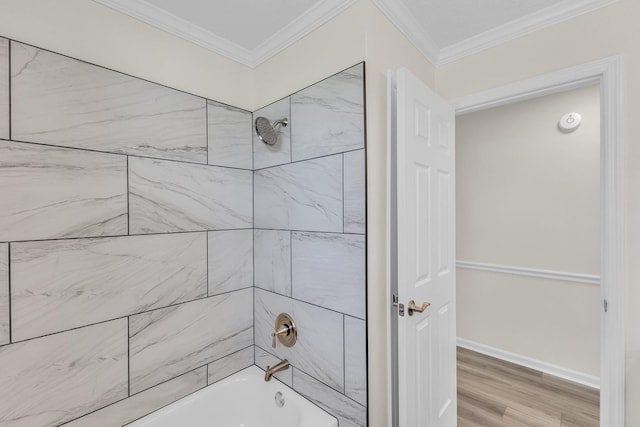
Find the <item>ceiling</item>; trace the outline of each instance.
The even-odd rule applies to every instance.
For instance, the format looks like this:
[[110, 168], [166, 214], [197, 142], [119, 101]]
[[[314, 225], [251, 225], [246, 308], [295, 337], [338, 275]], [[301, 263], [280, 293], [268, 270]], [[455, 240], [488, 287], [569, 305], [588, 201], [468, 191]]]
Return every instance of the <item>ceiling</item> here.
[[[114, 9], [205, 47], [251, 67], [257, 66], [329, 20], [353, 4], [358, 0], [94, 0]], [[371, 0], [432, 63], [440, 65], [480, 51], [528, 33], [610, 4], [618, 0]]]

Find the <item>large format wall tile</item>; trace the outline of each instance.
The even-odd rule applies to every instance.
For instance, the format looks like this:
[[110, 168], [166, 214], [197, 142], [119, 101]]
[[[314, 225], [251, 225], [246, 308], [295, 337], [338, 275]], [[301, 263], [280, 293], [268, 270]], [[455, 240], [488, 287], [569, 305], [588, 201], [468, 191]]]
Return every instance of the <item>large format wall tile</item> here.
[[[290, 98], [287, 97], [260, 109], [253, 113], [252, 133], [253, 137], [253, 145], [254, 169], [259, 169], [291, 162], [291, 143]], [[277, 142], [273, 145], [266, 144], [260, 140], [255, 129], [255, 119], [261, 116], [266, 117], [272, 122], [286, 118], [289, 120], [289, 125], [285, 127], [280, 127], [280, 134]]]
[[0, 140], [0, 227], [0, 241], [27, 240], [74, 237], [86, 237], [127, 234], [127, 180], [125, 156], [68, 149], [21, 143]]
[[359, 403], [365, 406], [367, 405], [367, 384], [366, 329], [366, 322], [362, 320], [353, 318], [349, 316], [345, 316], [344, 320], [345, 340], [345, 394]]
[[9, 245], [5, 243], [0, 243], [0, 345], [3, 345], [9, 342], [10, 338], [9, 321], [9, 281]]
[[264, 289], [284, 295], [291, 296], [291, 232], [287, 231], [269, 230], [255, 230], [254, 235], [254, 250], [255, 286]]
[[10, 135], [9, 134], [9, 87], [9, 40], [0, 37], [0, 139], [9, 139]]
[[208, 100], [208, 164], [248, 169], [253, 169], [252, 148], [252, 118], [251, 113], [234, 107]]
[[254, 364], [254, 347], [252, 344], [251, 346], [234, 353], [208, 364], [208, 384], [212, 384]]
[[200, 366], [204, 365], [253, 344], [252, 288], [238, 291], [131, 316], [129, 332], [130, 342], [130, 393], [136, 393]]
[[366, 315], [366, 284], [365, 280], [366, 268], [366, 253], [365, 236], [330, 233], [310, 233], [292, 232], [292, 297], [364, 319]]
[[238, 230], [216, 231], [208, 233], [208, 250], [209, 281], [208, 293], [212, 295], [253, 286], [253, 230]]
[[177, 233], [179, 234], [65, 240], [37, 242], [13, 243], [11, 254], [12, 276], [12, 323], [14, 340], [20, 340], [141, 312], [207, 296], [206, 233]]
[[206, 124], [206, 100], [198, 97], [30, 46], [12, 42], [11, 54], [12, 98], [12, 127], [13, 139], [86, 149], [204, 163], [207, 157]]
[[201, 389], [207, 385], [206, 378], [206, 367], [202, 367], [192, 371], [147, 390], [68, 423], [64, 427], [120, 427], [144, 416]]
[[262, 170], [255, 172], [255, 228], [303, 230], [308, 231], [330, 231], [343, 232], [342, 169], [342, 155], [337, 155]]
[[294, 161], [349, 151], [355, 149], [364, 148], [364, 68], [362, 63], [315, 84], [291, 96], [291, 123], [292, 157]]
[[362, 234], [366, 233], [366, 213], [365, 164], [365, 154], [364, 150], [359, 150], [351, 152], [344, 153], [344, 233], [357, 233]]
[[52, 426], [68, 421], [127, 397], [127, 319], [113, 321], [15, 344], [0, 347], [0, 413], [0, 426], [13, 427]]
[[[296, 367], [301, 369], [335, 389], [342, 392], [344, 388], [343, 331], [343, 315], [335, 312], [298, 301], [259, 289], [255, 289], [255, 344], [263, 349], [267, 349], [280, 358], [287, 359]], [[276, 317], [281, 313], [289, 313], [293, 318], [298, 329], [298, 339], [296, 345], [290, 348], [278, 344], [274, 350], [271, 346], [271, 335]]]
[[239, 228], [252, 228], [252, 172], [235, 169], [132, 157], [129, 161], [130, 215], [130, 233], [135, 234]]
[[367, 423], [366, 414], [366, 408], [323, 384], [298, 369], [294, 369], [293, 376], [293, 388], [298, 392], [329, 413], [338, 419], [340, 427], [366, 427]]

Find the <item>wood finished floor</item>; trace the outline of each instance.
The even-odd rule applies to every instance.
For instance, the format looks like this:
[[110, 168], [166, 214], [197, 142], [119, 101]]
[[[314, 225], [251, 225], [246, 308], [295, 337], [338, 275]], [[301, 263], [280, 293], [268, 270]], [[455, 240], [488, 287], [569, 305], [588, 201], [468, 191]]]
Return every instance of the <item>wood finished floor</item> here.
[[591, 388], [569, 382], [547, 374], [503, 361], [459, 347], [457, 352], [458, 394], [458, 427], [599, 427], [599, 391]]

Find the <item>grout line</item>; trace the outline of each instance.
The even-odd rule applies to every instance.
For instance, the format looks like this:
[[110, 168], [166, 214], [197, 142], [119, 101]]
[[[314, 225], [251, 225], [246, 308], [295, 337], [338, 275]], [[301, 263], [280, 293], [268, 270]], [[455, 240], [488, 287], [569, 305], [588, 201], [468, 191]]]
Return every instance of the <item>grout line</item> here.
[[129, 156], [126, 156], [126, 174], [127, 196], [127, 235], [130, 235], [130, 219], [131, 215], [130, 206], [130, 193], [131, 195], [130, 186], [130, 173], [129, 160]]
[[206, 237], [205, 235], [206, 243], [206, 279], [207, 283], [206, 284], [207, 292], [207, 296], [211, 296], [209, 294], [210, 291], [209, 286], [209, 270], [210, 266], [209, 257], [209, 232], [206, 232]]
[[130, 363], [131, 359], [130, 352], [131, 343], [130, 334], [130, 316], [127, 316], [127, 358], [128, 380], [128, 395], [130, 398], [131, 394], [131, 368]]
[[213, 168], [235, 170], [240, 171], [253, 172], [249, 169], [222, 165], [217, 165], [185, 160], [147, 156], [122, 152], [117, 152], [103, 151], [78, 147], [51, 144], [38, 142], [10, 139], [10, 141], [15, 143], [24, 144], [54, 148], [62, 150], [72, 150], [100, 154], [118, 156], [128, 156], [136, 158], [181, 164], [197, 166], [208, 168]]
[[260, 168], [254, 169], [254, 172], [261, 172], [270, 169], [285, 167], [285, 166], [302, 163], [314, 160], [324, 159], [328, 157], [337, 156], [349, 153], [360, 151], [364, 151], [365, 149], [364, 147], [360, 147], [354, 149], [336, 152], [337, 153], [332, 153], [319, 156], [302, 159], [280, 164], [272, 165]]
[[12, 310], [12, 289], [11, 284], [12, 280], [11, 275], [12, 277], [11, 266], [11, 243], [7, 243], [7, 257], [8, 281], [8, 312], [9, 318], [8, 322], [9, 330], [9, 340], [8, 344], [13, 343], [13, 339], [12, 334], [13, 336], [12, 317], [13, 317]]
[[344, 313], [343, 315], [343, 320], [342, 318], [343, 328], [343, 332], [342, 330], [343, 338], [343, 389], [343, 393], [346, 397], [347, 390], [346, 389], [346, 321]]
[[342, 221], [342, 233], [346, 232], [345, 231], [345, 220], [346, 222], [345, 213], [345, 155], [346, 154], [342, 153], [342, 171], [341, 169], [342, 175], [342, 216], [343, 214]]
[[251, 165], [251, 170], [255, 172], [255, 162], [254, 141], [253, 133], [254, 125], [254, 114], [252, 111], [250, 114], [249, 112], [250, 124], [250, 128], [249, 135], [250, 139]]
[[13, 87], [12, 82], [12, 41], [7, 40], [8, 46], [8, 103], [9, 110], [8, 108], [8, 120], [9, 140], [11, 140], [13, 136], [13, 127], [12, 120], [13, 122], [12, 109], [12, 91]]
[[334, 231], [308, 230], [296, 229], [285, 229], [271, 228], [259, 227], [255, 230], [276, 231], [286, 231], [294, 233], [318, 234], [335, 234], [339, 235], [358, 236], [364, 236], [367, 234], [363, 233], [346, 232]]
[[361, 318], [350, 314], [341, 312], [334, 309], [329, 308], [316, 304], [300, 299], [290, 296], [281, 294], [271, 290], [257, 287], [257, 289], [277, 296], [290, 299], [294, 301], [306, 304], [329, 311], [335, 313], [342, 315], [347, 315], [352, 318], [361, 320], [366, 322], [366, 319]]
[[[112, 235], [94, 236], [58, 238], [22, 240], [12, 240], [11, 243], [49, 242], [52, 241], [65, 241], [86, 240], [90, 240], [108, 238], [144, 237], [145, 236], [160, 236], [182, 234], [189, 234], [213, 232], [229, 231], [252, 230], [252, 228], [235, 228], [231, 229], [225, 229], [203, 230], [179, 231], [145, 233], [123, 234]], [[7, 242], [0, 242], [1, 243], [9, 243]]]
[[289, 164], [293, 163], [293, 149], [294, 145], [293, 140], [293, 134], [292, 129], [295, 124], [293, 122], [291, 116], [292, 106], [291, 95], [289, 95], [288, 98], [288, 102], [289, 112], [288, 116], [289, 126], [288, 133], [289, 131], [289, 147], [290, 157]]
[[[368, 147], [367, 138], [368, 140], [367, 124], [368, 120], [367, 115], [367, 90], [366, 92], [367, 83], [366, 62], [362, 62], [363, 80], [363, 119], [364, 139], [363, 143], [364, 147], [363, 151], [364, 163], [364, 204], [365, 202], [364, 210], [365, 220], [364, 224], [365, 236], [365, 302], [365, 315], [367, 319], [370, 317], [368, 299], [369, 294], [368, 269], [369, 265], [368, 252], [368, 243], [369, 241], [367, 232], [368, 218], [368, 166], [367, 155]], [[369, 394], [369, 341], [368, 337], [369, 327], [369, 322], [365, 319], [365, 382], [365, 400], [366, 408], [370, 407]], [[367, 409], [366, 414], [366, 425], [370, 425], [370, 419], [369, 410]]]
[[205, 139], [206, 145], [206, 164], [209, 165], [209, 103], [205, 98], [205, 135], [206, 141]]
[[[255, 256], [256, 247], [255, 242], [255, 207], [255, 172], [252, 172], [252, 231], [252, 240], [253, 244], [252, 249], [252, 264], [253, 268], [252, 275], [252, 303], [253, 335], [253, 344], [255, 347], [256, 337], [256, 320], [255, 297], [255, 287], [256, 283], [255, 262], [256, 257]], [[254, 159], [253, 152], [253, 130], [252, 132], [252, 168], [253, 166]], [[255, 363], [255, 349], [254, 351], [254, 365]], [[251, 115], [253, 121], [253, 112]]]
[[[146, 314], [160, 310], [169, 308], [173, 308], [187, 304], [214, 298], [250, 289], [252, 287], [246, 287], [227, 291], [212, 295], [181, 302], [144, 311], [132, 313], [126, 315], [99, 321], [71, 328], [44, 334], [28, 338], [13, 342], [11, 343], [20, 343], [35, 340], [41, 338], [77, 330], [123, 319], [133, 316], [142, 314]], [[1, 349], [4, 346], [0, 346]]]
[[289, 288], [289, 297], [293, 297], [293, 232], [289, 231], [290, 248], [289, 249], [290, 267]]

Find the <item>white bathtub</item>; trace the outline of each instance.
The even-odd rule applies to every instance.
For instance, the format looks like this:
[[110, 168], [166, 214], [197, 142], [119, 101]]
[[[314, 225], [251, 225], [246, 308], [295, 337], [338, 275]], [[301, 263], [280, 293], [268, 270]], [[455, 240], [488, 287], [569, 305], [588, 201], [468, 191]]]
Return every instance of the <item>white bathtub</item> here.
[[[337, 427], [337, 420], [307, 400], [285, 385], [274, 379], [269, 382], [264, 382], [264, 371], [255, 366], [251, 366], [213, 385], [192, 394], [130, 424], [129, 427], [273, 427]], [[280, 408], [276, 403], [276, 393], [280, 393], [285, 402]]]

